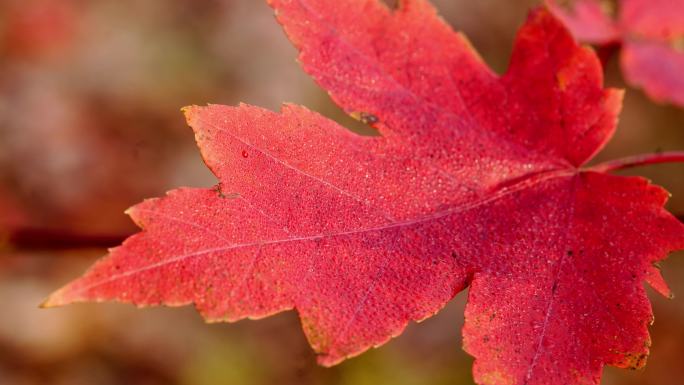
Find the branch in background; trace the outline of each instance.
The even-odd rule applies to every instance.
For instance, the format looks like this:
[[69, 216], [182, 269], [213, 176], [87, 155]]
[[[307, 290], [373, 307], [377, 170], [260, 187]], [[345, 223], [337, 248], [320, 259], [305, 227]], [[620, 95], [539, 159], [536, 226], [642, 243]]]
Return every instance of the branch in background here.
[[114, 247], [122, 243], [130, 234], [93, 234], [76, 232], [56, 229], [36, 228], [27, 227], [23, 228], [10, 229], [4, 233], [0, 230], [0, 250], [30, 251], [33, 250], [60, 250]]

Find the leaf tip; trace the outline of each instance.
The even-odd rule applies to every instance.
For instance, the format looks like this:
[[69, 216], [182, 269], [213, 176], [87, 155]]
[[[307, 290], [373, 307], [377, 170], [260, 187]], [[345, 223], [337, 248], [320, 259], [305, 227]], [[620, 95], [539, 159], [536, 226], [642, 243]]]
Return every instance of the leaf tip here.
[[194, 118], [196, 111], [201, 107], [194, 105], [189, 105], [191, 106], [186, 106], [181, 108], [181, 111], [184, 115], [188, 124], [192, 126], [193, 116]]
[[62, 306], [68, 303], [64, 298], [63, 291], [64, 293], [64, 287], [51, 294], [41, 303], [37, 306], [41, 309], [53, 308]]
[[654, 264], [649, 267], [646, 271], [645, 279], [648, 284], [655, 290], [664, 297], [669, 299], [673, 299], [674, 295], [672, 291], [667, 283], [663, 277], [659, 267]]

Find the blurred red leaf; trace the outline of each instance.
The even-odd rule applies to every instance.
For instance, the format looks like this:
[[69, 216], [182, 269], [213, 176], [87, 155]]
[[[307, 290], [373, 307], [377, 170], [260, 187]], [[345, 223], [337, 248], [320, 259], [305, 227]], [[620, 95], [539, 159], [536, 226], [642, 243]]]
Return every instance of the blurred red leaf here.
[[551, 9], [568, 27], [580, 41], [599, 45], [617, 43], [622, 43], [621, 63], [625, 77], [632, 85], [642, 88], [655, 101], [664, 101], [684, 106], [684, 20], [684, 0], [620, 0], [612, 2], [601, 0], [573, 0], [565, 1], [547, 0]]
[[76, 32], [77, 10], [73, 0], [37, 0], [29, 1], [5, 0], [3, 5], [4, 11], [0, 16], [3, 22], [0, 30], [2, 38], [2, 47], [5, 55], [27, 57], [39, 57], [58, 52], [66, 47], [73, 38]]
[[109, 253], [83, 276], [51, 295], [44, 306], [56, 306], [74, 302], [116, 300], [141, 306], [194, 304], [209, 322], [264, 317], [293, 307], [299, 312], [306, 335], [324, 365], [332, 365], [400, 334], [410, 320], [420, 321], [438, 312], [457, 292], [470, 285], [464, 331], [464, 348], [476, 358], [474, 373], [476, 383], [549, 384], [598, 383], [603, 365], [641, 367], [648, 352], [651, 310], [641, 282], [645, 280], [666, 296], [670, 293], [654, 264], [670, 251], [684, 247], [684, 226], [662, 208], [668, 193], [640, 178], [611, 176], [604, 172], [644, 162], [681, 160], [681, 156], [613, 162], [589, 168], [583, 165], [608, 141], [614, 130], [622, 92], [603, 89], [601, 66], [593, 51], [578, 46], [561, 24], [543, 8], [532, 13], [518, 35], [509, 71], [499, 78], [482, 62], [464, 37], [448, 28], [425, 0], [404, 1], [394, 13], [379, 1], [271, 0], [280, 21], [299, 51], [303, 66], [346, 111], [378, 129], [382, 137], [361, 137], [302, 107], [286, 104], [279, 114], [250, 105], [190, 107], [185, 111], [205, 161], [221, 182], [213, 189], [183, 188], [132, 207], [128, 213], [143, 230]]

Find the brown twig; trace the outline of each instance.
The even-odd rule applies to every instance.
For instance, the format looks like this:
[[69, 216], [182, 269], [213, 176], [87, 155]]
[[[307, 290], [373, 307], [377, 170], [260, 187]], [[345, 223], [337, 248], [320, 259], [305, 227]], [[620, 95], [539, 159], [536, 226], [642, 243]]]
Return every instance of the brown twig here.
[[59, 250], [114, 247], [122, 243], [130, 234], [90, 234], [56, 229], [36, 228], [26, 227], [22, 228], [10, 229], [1, 235], [0, 245], [7, 249], [14, 250]]

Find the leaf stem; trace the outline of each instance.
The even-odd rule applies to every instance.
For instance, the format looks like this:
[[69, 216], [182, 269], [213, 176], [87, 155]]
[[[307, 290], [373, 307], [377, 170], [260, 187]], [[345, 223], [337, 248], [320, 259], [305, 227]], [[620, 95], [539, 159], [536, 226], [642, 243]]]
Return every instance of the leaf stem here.
[[599, 172], [610, 172], [635, 167], [654, 164], [663, 163], [684, 162], [684, 151], [674, 151], [668, 152], [636, 155], [614, 160], [608, 161], [588, 168], [588, 170]]

